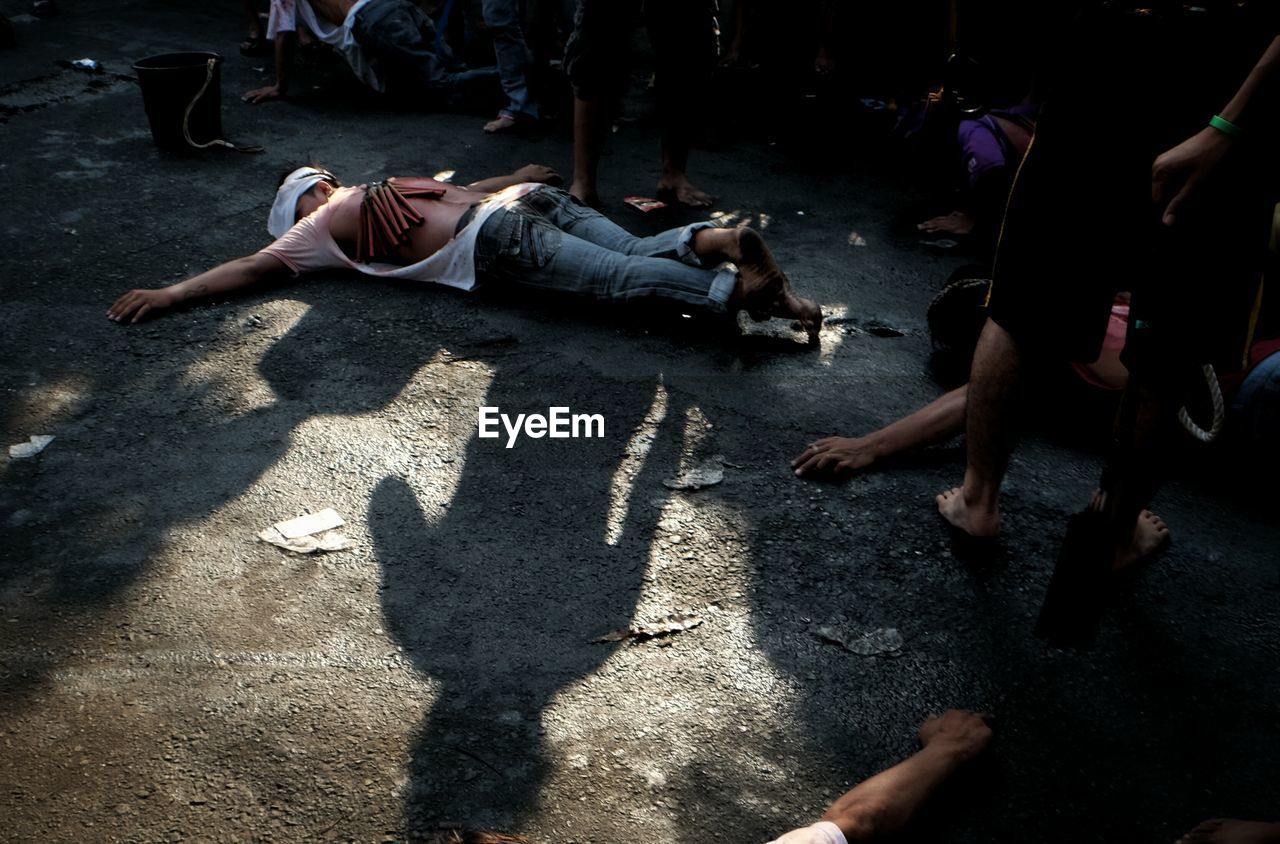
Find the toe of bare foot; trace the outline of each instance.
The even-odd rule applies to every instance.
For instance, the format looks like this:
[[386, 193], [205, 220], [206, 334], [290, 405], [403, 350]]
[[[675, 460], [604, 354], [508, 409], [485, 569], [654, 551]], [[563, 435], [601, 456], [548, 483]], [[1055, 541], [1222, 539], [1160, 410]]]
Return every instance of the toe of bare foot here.
[[495, 134], [510, 132], [516, 129], [518, 123], [514, 118], [504, 115], [499, 116], [485, 124], [483, 128], [486, 133]]
[[811, 343], [818, 341], [820, 332], [823, 322], [823, 316], [820, 306], [811, 300], [792, 296], [793, 301], [789, 303], [792, 314], [800, 324], [801, 329], [805, 331]]
[[1171, 542], [1171, 533], [1167, 525], [1160, 517], [1148, 510], [1143, 510], [1139, 515], [1132, 538], [1128, 545], [1117, 550], [1114, 568], [1119, 570], [1143, 561], [1160, 552]]
[[697, 188], [691, 183], [686, 181], [674, 184], [659, 184], [657, 191], [657, 197], [666, 201], [673, 201], [688, 207], [699, 208], [710, 207], [714, 201], [713, 196]]
[[939, 494], [936, 498], [939, 513], [952, 527], [976, 539], [989, 539], [999, 535], [1000, 520], [998, 511], [975, 510], [968, 505], [963, 494], [963, 487], [956, 487]]

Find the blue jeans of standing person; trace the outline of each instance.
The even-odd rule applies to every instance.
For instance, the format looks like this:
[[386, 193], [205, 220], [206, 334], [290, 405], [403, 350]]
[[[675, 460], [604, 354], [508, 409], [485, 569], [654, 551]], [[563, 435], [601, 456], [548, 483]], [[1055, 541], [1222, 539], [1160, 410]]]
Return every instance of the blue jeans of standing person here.
[[537, 119], [538, 109], [529, 87], [529, 77], [531, 58], [524, 36], [519, 15], [519, 0], [482, 0], [482, 15], [493, 41], [499, 77], [503, 90], [509, 101], [507, 106], [501, 109], [500, 115], [515, 119]]
[[1280, 468], [1280, 352], [1275, 352], [1260, 362], [1248, 374], [1241, 385], [1233, 403], [1233, 418], [1231, 422], [1235, 429], [1235, 437], [1247, 454], [1251, 465], [1260, 471], [1274, 471]]
[[409, 94], [424, 93], [438, 104], [453, 106], [462, 105], [464, 100], [497, 75], [497, 68], [459, 69], [451, 67], [440, 54], [437, 42], [437, 32], [433, 19], [408, 0], [372, 0], [358, 11], [352, 24], [352, 35], [361, 48], [375, 61], [387, 80], [388, 90], [394, 93]]
[[622, 304], [654, 299], [717, 313], [725, 312], [736, 285], [736, 271], [707, 268], [693, 250], [693, 237], [699, 229], [716, 227], [714, 223], [701, 222], [642, 238], [631, 234], [561, 189], [542, 187], [489, 215], [476, 239], [475, 256], [477, 281], [491, 285], [512, 284], [552, 290]]

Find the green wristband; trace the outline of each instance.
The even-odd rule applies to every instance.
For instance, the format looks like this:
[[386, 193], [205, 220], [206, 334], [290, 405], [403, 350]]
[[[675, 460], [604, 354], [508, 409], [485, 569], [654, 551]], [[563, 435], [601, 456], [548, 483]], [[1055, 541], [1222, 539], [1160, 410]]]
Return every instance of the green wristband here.
[[1209, 126], [1231, 137], [1240, 137], [1245, 132], [1242, 128], [1219, 115], [1214, 115], [1209, 122]]

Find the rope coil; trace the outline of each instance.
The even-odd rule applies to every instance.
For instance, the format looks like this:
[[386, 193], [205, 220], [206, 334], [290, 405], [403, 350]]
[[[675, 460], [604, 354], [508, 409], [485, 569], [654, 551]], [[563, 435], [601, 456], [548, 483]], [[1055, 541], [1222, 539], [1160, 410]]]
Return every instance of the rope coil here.
[[1217, 439], [1223, 427], [1225, 416], [1225, 404], [1220, 384], [1213, 366], [1207, 364], [1202, 367], [1202, 372], [1207, 386], [1209, 390], [1212, 407], [1212, 420], [1209, 430], [1203, 429], [1192, 419], [1188, 410], [1185, 406], [1178, 411], [1178, 419], [1186, 431], [1198, 440], [1205, 443], [1211, 443]]

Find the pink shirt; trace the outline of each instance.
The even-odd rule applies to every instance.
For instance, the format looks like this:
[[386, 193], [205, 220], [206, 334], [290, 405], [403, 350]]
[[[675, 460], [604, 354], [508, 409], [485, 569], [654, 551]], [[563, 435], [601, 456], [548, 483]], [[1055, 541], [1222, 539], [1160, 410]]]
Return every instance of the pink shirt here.
[[475, 215], [466, 227], [434, 254], [416, 263], [404, 266], [384, 263], [357, 263], [343, 252], [330, 233], [330, 217], [346, 202], [361, 202], [361, 187], [347, 187], [336, 190], [325, 204], [298, 222], [281, 237], [260, 251], [278, 259], [296, 274], [328, 269], [349, 268], [374, 277], [417, 280], [441, 284], [469, 291], [475, 288], [474, 254], [476, 237], [487, 217], [503, 205], [540, 187], [538, 183], [523, 183], [487, 196], [476, 209]]

